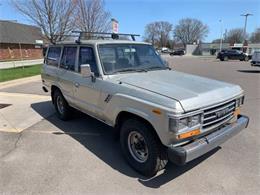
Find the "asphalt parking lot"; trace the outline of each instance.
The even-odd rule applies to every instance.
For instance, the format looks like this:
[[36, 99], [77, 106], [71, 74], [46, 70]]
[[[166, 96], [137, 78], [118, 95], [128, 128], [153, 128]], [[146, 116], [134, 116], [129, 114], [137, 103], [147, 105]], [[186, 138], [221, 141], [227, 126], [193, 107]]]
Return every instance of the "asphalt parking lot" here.
[[[0, 131], [0, 194], [7, 194], [160, 194], [257, 194], [260, 190], [259, 184], [260, 176], [260, 144], [259, 140], [260, 132], [260, 67], [251, 67], [249, 62], [232, 61], [220, 62], [213, 58], [181, 57], [166, 57], [171, 67], [175, 70], [194, 74], [238, 84], [245, 90], [246, 100], [242, 112], [250, 117], [250, 123], [249, 127], [218, 148], [185, 166], [180, 167], [170, 164], [156, 176], [152, 178], [143, 177], [131, 169], [124, 160], [120, 152], [119, 143], [114, 140], [112, 129], [96, 120], [80, 113], [73, 120], [66, 122], [60, 121], [56, 116], [50, 100], [39, 101], [29, 104], [35, 113], [42, 116], [41, 120], [19, 133], [4, 132]], [[47, 95], [41, 91], [41, 81], [32, 82], [0, 89], [0, 93], [9, 94], [35, 94], [39, 96]], [[23, 112], [21, 109], [16, 112]]]

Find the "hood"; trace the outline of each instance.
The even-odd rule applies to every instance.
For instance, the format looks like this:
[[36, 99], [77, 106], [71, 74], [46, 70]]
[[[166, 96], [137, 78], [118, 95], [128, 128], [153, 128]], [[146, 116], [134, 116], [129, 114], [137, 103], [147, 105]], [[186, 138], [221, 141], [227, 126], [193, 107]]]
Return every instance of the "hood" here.
[[161, 71], [151, 71], [146, 73], [136, 74], [126, 74], [118, 79], [121, 83], [129, 85], [161, 95], [175, 100], [180, 102], [185, 112], [209, 106], [228, 100], [235, 97], [239, 95], [243, 92], [239, 86], [215, 80], [175, 71], [163, 70]]

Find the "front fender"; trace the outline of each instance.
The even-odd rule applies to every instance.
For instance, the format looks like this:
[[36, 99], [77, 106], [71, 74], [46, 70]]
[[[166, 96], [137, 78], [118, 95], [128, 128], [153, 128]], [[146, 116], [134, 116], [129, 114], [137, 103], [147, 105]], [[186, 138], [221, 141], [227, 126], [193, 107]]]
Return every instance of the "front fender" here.
[[[141, 99], [127, 95], [121, 94], [117, 94], [116, 96], [115, 94], [106, 107], [104, 114], [106, 117], [106, 121], [112, 125], [113, 126], [115, 126], [117, 121], [116, 120], [118, 115], [122, 112], [128, 112], [132, 114], [136, 115], [144, 119], [150, 123], [154, 128], [162, 143], [166, 145], [170, 142], [169, 138], [168, 123], [169, 125], [168, 113], [172, 112], [173, 109], [169, 106], [170, 107], [166, 107], [149, 102], [142, 99]], [[162, 114], [157, 114], [152, 111], [155, 109], [160, 110]]]

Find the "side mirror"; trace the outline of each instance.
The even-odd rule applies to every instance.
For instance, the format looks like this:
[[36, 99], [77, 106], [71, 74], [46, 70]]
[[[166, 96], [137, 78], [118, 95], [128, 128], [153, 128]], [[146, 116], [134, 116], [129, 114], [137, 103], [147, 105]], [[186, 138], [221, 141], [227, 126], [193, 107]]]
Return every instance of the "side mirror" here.
[[82, 64], [81, 67], [81, 75], [84, 77], [91, 77], [92, 75], [91, 69], [89, 64]]

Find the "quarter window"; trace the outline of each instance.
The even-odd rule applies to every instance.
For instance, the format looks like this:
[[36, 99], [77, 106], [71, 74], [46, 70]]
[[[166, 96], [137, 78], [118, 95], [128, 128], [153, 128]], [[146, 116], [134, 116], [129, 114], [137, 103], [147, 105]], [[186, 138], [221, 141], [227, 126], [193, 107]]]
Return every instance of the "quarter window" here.
[[58, 66], [59, 61], [61, 53], [61, 47], [50, 47], [48, 51], [47, 60], [46, 58], [46, 63], [47, 65]]
[[59, 67], [66, 69], [74, 71], [75, 70], [76, 56], [77, 51], [77, 47], [64, 47], [63, 52], [61, 63], [61, 66]]

